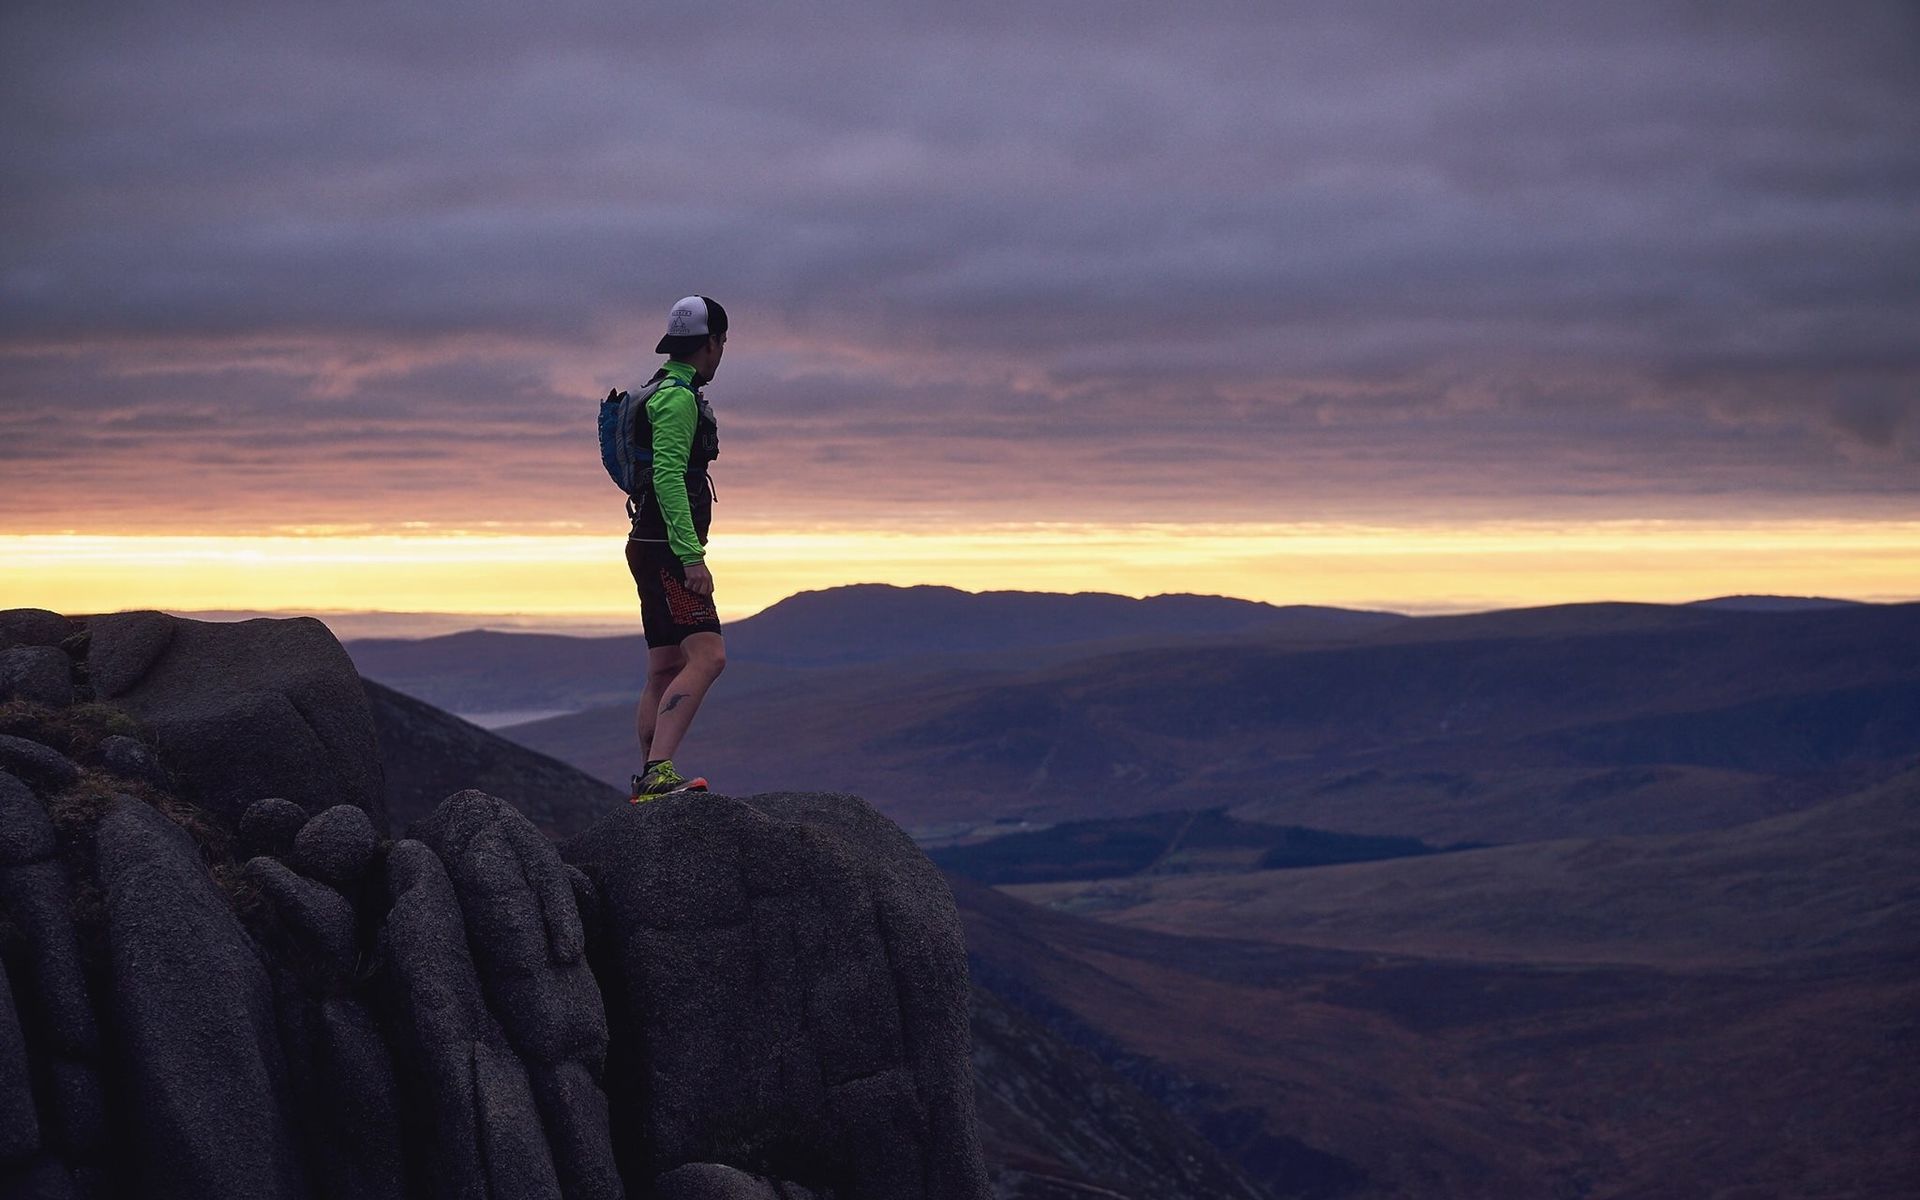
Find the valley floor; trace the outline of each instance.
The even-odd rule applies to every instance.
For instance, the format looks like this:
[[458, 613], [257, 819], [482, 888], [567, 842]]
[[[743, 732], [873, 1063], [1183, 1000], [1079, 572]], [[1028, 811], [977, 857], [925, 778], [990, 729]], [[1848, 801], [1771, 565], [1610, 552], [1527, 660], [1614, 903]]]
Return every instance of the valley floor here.
[[[1656, 1197], [1661, 1196], [1910, 1197], [1920, 1175], [1920, 1076], [1907, 1068], [1920, 1050], [1920, 772], [1911, 772], [1839, 802], [1709, 835], [1581, 840], [1306, 870], [1028, 885], [998, 891], [957, 884], [975, 953], [987, 971], [1015, 976], [1127, 1052], [1167, 1066], [1211, 1093], [1208, 1110], [1248, 1116], [1239, 1162], [1279, 1195]], [[1323, 1178], [1321, 1190], [1292, 1191], [1302, 1178]], [[1334, 1173], [1302, 1147], [1345, 1164]]]

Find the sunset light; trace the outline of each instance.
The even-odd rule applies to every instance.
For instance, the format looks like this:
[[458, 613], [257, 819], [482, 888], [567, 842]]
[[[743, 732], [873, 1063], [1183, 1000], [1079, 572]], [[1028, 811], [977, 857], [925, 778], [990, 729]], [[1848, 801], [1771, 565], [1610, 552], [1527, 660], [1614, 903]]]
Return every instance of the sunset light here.
[[1920, 1144], [1920, 811], [1920, 3], [1222, 2], [443, 5], [176, 1], [168, 4], [6, 3], [0, 31], [0, 1191], [108, 1199], [815, 1197], [837, 1200], [1462, 1200], [1580, 1196], [1913, 1200]]
[[[1235, 595], [1280, 604], [1309, 604], [1424, 612], [1475, 610], [1599, 599], [1670, 603], [1752, 591], [1890, 601], [1920, 596], [1920, 522], [1810, 522], [1739, 525], [1696, 522], [1604, 522], [1587, 524], [1499, 523], [1432, 528], [1367, 525], [1001, 525], [960, 532], [824, 529], [719, 533], [712, 544], [722, 613], [741, 618], [795, 592], [852, 583], [943, 584], [970, 590], [1103, 591], [1139, 596], [1175, 591]], [[613, 625], [638, 617], [629, 579], [608, 537], [425, 533], [357, 535], [128, 537], [41, 535], [0, 537], [8, 570], [0, 584], [0, 607], [39, 606], [77, 613], [138, 608], [336, 613], [377, 611], [546, 616], [558, 627], [584, 620]]]

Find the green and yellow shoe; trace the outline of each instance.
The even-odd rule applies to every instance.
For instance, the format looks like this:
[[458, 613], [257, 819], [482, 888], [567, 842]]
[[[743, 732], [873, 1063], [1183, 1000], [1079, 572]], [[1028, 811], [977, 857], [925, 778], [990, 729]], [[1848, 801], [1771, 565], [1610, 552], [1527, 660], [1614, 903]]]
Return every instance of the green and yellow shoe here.
[[642, 774], [631, 776], [630, 802], [638, 804], [663, 796], [686, 791], [708, 791], [708, 781], [701, 777], [686, 778], [679, 774], [670, 760], [664, 760]]

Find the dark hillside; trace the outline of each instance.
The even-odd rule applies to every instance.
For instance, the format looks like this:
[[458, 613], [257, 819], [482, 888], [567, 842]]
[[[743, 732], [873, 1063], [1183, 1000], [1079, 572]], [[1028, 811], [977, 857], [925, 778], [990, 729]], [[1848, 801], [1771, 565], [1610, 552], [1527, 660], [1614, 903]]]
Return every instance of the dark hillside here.
[[[592, 638], [479, 630], [425, 639], [370, 639], [345, 644], [362, 676], [450, 713], [567, 712], [595, 706], [633, 706], [643, 686], [647, 653], [643, 637]], [[788, 680], [795, 672], [770, 665], [736, 659], [729, 665], [728, 686], [735, 694], [746, 694]]]
[[[1920, 1039], [1920, 964], [1909, 921], [1903, 942], [1848, 940], [1858, 894], [1831, 891], [1841, 871], [1796, 892], [1795, 876], [1829, 845], [1800, 857], [1781, 844], [1768, 899], [1750, 913], [1752, 945], [1762, 945], [1767, 921], [1792, 918], [1796, 896], [1833, 896], [1799, 926], [1804, 945], [1832, 936], [1855, 951], [1813, 963], [1760, 955], [1739, 966], [1482, 962], [1447, 955], [1444, 940], [1423, 951], [1407, 937], [1400, 952], [1298, 946], [1248, 913], [1247, 937], [1196, 936], [1110, 926], [1026, 906], [961, 879], [953, 882], [979, 979], [1036, 1019], [1093, 1047], [1279, 1194], [1312, 1180], [1314, 1195], [1354, 1197], [1790, 1195], [1906, 1196], [1920, 1139], [1908, 1117], [1920, 1103], [1920, 1079], [1886, 1069]], [[1389, 877], [1447, 863], [1498, 890], [1473, 916], [1491, 922], [1522, 914], [1531, 877], [1518, 861], [1505, 871], [1489, 852], [1270, 874], [1309, 885], [1314, 876], [1371, 872], [1400, 907], [1380, 910], [1380, 928], [1423, 908], [1442, 921], [1464, 892], [1424, 891], [1414, 876], [1395, 889]], [[1585, 919], [1632, 930], [1633, 910], [1609, 914], [1606, 892], [1593, 892]], [[1323, 908], [1301, 916], [1302, 931], [1329, 915]]]
[[1538, 742], [1589, 763], [1611, 765], [1666, 763], [1773, 773], [1820, 771], [1860, 762], [1897, 761], [1920, 750], [1920, 680], [1901, 681], [1766, 698], [1702, 710], [1634, 717], [1543, 737]]
[[1443, 855], [1315, 869], [1203, 876], [1158, 875], [1083, 884], [1061, 883], [1013, 889], [1023, 898], [1098, 915], [1106, 921], [1176, 934], [1510, 961], [1641, 964], [1650, 966], [1743, 968], [1788, 962], [1892, 960], [1920, 949], [1920, 767], [1809, 809], [1729, 829], [1690, 834], [1538, 842]]
[[996, 1196], [1009, 1200], [1078, 1200], [1087, 1196], [1150, 1200], [1264, 1200], [1270, 1194], [1253, 1187], [1215, 1146], [1105, 1059], [1099, 1047], [1076, 1043], [1073, 1029], [1058, 1029], [989, 989], [975, 985], [972, 997], [972, 1038], [978, 1112], [983, 1149], [996, 1174]]
[[535, 752], [372, 681], [363, 681], [379, 742], [387, 808], [397, 833], [426, 816], [451, 793], [472, 787], [508, 801], [551, 836], [576, 833], [627, 802], [624, 792], [553, 758]]
[[[1108, 594], [968, 593], [949, 588], [859, 585], [797, 595], [727, 627], [730, 693], [740, 695], [801, 677], [807, 669], [925, 660], [917, 670], [942, 670], [976, 657], [1029, 663], [1035, 653], [1055, 660], [1078, 647], [1215, 638], [1262, 630], [1305, 641], [1350, 638], [1405, 622], [1399, 615], [1297, 606], [1286, 608], [1220, 597], [1167, 595], [1142, 600]], [[646, 652], [642, 637], [586, 638], [484, 631], [422, 639], [362, 639], [346, 645], [362, 675], [453, 712], [570, 711], [631, 702], [643, 681]]]
[[477, 630], [424, 639], [363, 639], [344, 643], [360, 675], [449, 712], [532, 711], [564, 711], [631, 701], [644, 683], [646, 650], [643, 637], [592, 638]]
[[[1763, 613], [1609, 605], [1406, 622], [1359, 642], [1280, 645], [1265, 637], [1081, 659], [1022, 671], [890, 677], [883, 665], [715, 702], [697, 733], [702, 770], [755, 789], [786, 779], [858, 791], [915, 828], [948, 836], [1007, 817], [1044, 822], [1229, 805], [1244, 819], [1446, 843], [1715, 828], [1801, 807], [1920, 752], [1915, 697], [1920, 684], [1920, 604]], [[516, 728], [514, 738], [610, 780], [625, 769], [627, 713], [605, 709]]]
[[1120, 878], [1146, 873], [1179, 874], [1301, 868], [1435, 853], [1437, 849], [1415, 839], [1331, 833], [1297, 826], [1274, 826], [1236, 820], [1220, 808], [1195, 812], [1171, 811], [1135, 817], [1070, 821], [1038, 831], [1008, 833], [982, 841], [929, 849], [929, 856], [946, 871], [992, 885]]

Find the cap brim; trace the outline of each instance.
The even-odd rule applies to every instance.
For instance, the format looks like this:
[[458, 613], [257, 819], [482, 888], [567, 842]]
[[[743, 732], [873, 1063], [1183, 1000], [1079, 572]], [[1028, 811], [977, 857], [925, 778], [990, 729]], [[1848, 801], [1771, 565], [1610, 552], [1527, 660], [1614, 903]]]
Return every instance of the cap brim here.
[[660, 340], [655, 349], [655, 354], [665, 354], [670, 353], [669, 342], [674, 340], [673, 335], [666, 335]]

